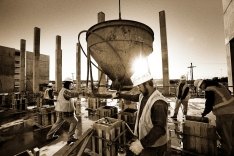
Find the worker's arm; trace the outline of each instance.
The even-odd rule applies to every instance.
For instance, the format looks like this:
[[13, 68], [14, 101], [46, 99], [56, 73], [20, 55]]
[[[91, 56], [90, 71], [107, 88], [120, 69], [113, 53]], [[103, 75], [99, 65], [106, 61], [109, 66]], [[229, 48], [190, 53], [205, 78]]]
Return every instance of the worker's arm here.
[[80, 97], [78, 96], [82, 93], [72, 90], [67, 90], [67, 88], [64, 92], [64, 94], [63, 94], [65, 99], [68, 100], [71, 98], [78, 97]]
[[124, 94], [120, 92], [117, 94], [119, 94], [118, 97], [123, 99], [135, 102], [138, 102], [139, 100], [139, 95], [141, 94], [136, 94], [132, 95], [130, 94]]
[[104, 94], [94, 93], [91, 95], [90, 93], [88, 96], [92, 97], [92, 96], [100, 98], [106, 98], [104, 99], [112, 98], [112, 95], [110, 94]]
[[205, 108], [202, 114], [202, 116], [205, 116], [212, 111], [214, 102], [214, 92], [210, 91], [206, 91], [205, 94], [205, 100], [206, 98], [205, 104]]
[[154, 144], [156, 140], [157, 140], [163, 135], [166, 133], [166, 129], [165, 129], [167, 121], [168, 108], [168, 104], [165, 101], [159, 100], [155, 102], [151, 109], [151, 119], [153, 124], [153, 128], [150, 131], [145, 137], [140, 140], [143, 146], [144, 147], [148, 147]]

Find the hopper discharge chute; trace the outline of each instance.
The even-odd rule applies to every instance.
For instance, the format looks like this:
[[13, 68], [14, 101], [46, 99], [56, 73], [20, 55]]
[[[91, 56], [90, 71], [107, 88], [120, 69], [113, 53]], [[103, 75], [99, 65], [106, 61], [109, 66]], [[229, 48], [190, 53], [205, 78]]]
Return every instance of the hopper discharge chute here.
[[123, 86], [132, 86], [132, 83], [130, 79], [133, 73], [132, 68], [132, 64], [134, 60], [139, 56], [148, 56], [153, 50], [153, 46], [154, 34], [151, 28], [144, 24], [135, 21], [127, 20], [110, 20], [112, 21], [107, 21], [99, 23], [91, 27], [88, 31], [86, 37], [87, 43], [87, 47], [91, 55], [95, 60], [104, 72], [113, 82], [117, 79], [121, 84]]

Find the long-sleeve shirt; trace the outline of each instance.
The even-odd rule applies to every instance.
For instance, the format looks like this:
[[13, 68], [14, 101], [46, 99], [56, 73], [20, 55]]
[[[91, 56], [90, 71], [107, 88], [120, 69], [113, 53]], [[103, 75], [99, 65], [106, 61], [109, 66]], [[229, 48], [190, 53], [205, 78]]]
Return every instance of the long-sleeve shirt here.
[[63, 95], [66, 100], [70, 100], [68, 99], [76, 97], [78, 98], [81, 93], [73, 90], [69, 90], [67, 89], [65, 90]]
[[205, 108], [202, 114], [202, 116], [204, 116], [211, 112], [213, 108], [214, 102], [214, 92], [210, 91], [205, 91], [205, 100], [206, 98], [205, 104]]
[[[167, 122], [167, 116], [168, 108], [164, 101], [160, 100], [157, 100], [153, 105], [151, 109], [151, 119], [154, 126], [146, 136], [140, 140], [143, 147], [148, 147], [154, 144], [156, 140], [166, 133], [165, 127]], [[139, 100], [139, 95], [141, 94], [134, 95], [130, 95], [120, 94], [120, 97], [125, 99], [128, 100], [138, 102]], [[141, 106], [139, 109], [139, 118], [141, 117], [142, 113], [147, 101], [150, 96], [146, 96], [142, 98]]]

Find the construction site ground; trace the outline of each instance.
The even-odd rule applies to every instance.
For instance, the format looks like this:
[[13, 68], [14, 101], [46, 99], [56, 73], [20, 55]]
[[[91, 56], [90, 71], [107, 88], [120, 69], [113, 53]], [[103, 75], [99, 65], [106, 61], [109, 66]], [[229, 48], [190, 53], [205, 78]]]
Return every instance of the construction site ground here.
[[[5, 129], [3, 128], [14, 124], [14, 133], [8, 132], [4, 135], [4, 134], [0, 135], [0, 155], [7, 155], [9, 156], [18, 154], [22, 152], [26, 152], [38, 150], [41, 156], [49, 156], [56, 155], [61, 149], [70, 148], [66, 143], [67, 139], [68, 124], [64, 124], [58, 132], [59, 138], [51, 142], [46, 141], [46, 135], [49, 130], [51, 126], [41, 128], [35, 125], [34, 124], [34, 113], [33, 108], [28, 108], [30, 113], [23, 112], [18, 114], [18, 118], [10, 122], [1, 125], [0, 129]], [[182, 155], [183, 145], [182, 140], [183, 134], [182, 136], [183, 127], [182, 125], [185, 119], [183, 118], [182, 111], [182, 107], [180, 108], [177, 121], [176, 121], [169, 117], [172, 116], [174, 112], [175, 102], [175, 97], [169, 97], [168, 102], [170, 103], [169, 110], [168, 125], [170, 137], [171, 147], [171, 155]], [[81, 137], [88, 129], [92, 128], [93, 123], [98, 119], [95, 115], [90, 115], [87, 110], [87, 102], [83, 99], [81, 103], [81, 113], [78, 117], [79, 121], [79, 136]], [[189, 100], [188, 115], [195, 116], [200, 116], [204, 108], [205, 98], [192, 98]], [[214, 123], [215, 116], [211, 113], [207, 115], [211, 124], [215, 124]], [[116, 100], [109, 100], [108, 105], [112, 106], [116, 106]], [[4, 128], [9, 132], [9, 128]]]

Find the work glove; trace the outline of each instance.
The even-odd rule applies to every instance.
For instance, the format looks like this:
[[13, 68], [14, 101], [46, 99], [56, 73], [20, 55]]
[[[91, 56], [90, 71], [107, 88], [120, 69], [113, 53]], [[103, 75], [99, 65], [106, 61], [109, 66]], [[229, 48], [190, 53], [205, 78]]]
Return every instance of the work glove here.
[[120, 93], [119, 92], [116, 92], [112, 93], [112, 99], [118, 98]]
[[142, 151], [144, 149], [140, 141], [138, 139], [136, 140], [135, 141], [131, 143], [129, 148], [135, 155], [139, 155]]

